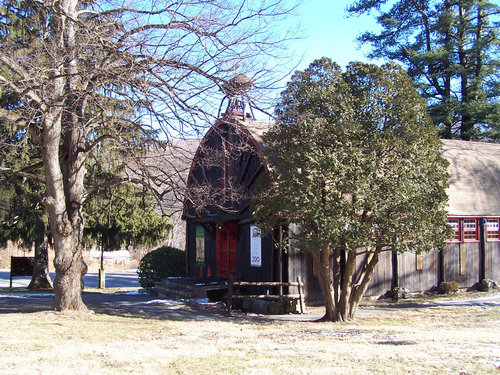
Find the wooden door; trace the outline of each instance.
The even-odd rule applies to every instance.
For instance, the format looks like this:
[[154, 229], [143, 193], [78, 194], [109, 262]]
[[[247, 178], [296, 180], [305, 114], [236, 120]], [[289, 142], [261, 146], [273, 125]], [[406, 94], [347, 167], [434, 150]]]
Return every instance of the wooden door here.
[[216, 242], [217, 264], [217, 276], [222, 277], [229, 277], [231, 274], [236, 277], [236, 270], [237, 266], [236, 257], [237, 253], [236, 248], [237, 244], [236, 231], [236, 224], [225, 224], [217, 227], [216, 232]]

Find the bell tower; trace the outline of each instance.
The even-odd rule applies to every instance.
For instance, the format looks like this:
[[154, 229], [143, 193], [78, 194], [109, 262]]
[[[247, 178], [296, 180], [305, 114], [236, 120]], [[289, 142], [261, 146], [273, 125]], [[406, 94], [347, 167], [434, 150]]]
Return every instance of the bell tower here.
[[251, 100], [247, 92], [254, 87], [254, 81], [249, 77], [243, 74], [238, 74], [225, 83], [221, 88], [225, 95], [221, 103], [219, 111], [219, 117], [226, 98], [228, 102], [226, 110], [222, 115], [228, 117], [237, 117], [242, 118], [255, 119], [252, 106]]

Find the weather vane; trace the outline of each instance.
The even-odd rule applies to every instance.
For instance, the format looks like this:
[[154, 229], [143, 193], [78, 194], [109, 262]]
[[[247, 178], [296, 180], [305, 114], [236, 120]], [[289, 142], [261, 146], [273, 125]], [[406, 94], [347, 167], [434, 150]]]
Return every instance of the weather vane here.
[[240, 116], [248, 118], [255, 119], [250, 97], [247, 92], [254, 87], [254, 80], [244, 74], [238, 74], [225, 83], [221, 88], [225, 95], [221, 103], [219, 110], [219, 118], [221, 113], [221, 109], [225, 100], [228, 99], [228, 103], [226, 111], [223, 115], [228, 116]]

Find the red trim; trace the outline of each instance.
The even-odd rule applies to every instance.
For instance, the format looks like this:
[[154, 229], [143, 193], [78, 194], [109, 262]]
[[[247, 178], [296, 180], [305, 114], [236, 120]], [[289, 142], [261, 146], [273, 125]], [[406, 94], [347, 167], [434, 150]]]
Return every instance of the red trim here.
[[468, 216], [463, 215], [463, 216], [454, 215], [452, 216], [448, 216], [447, 219], [483, 219], [481, 218], [490, 219], [496, 219], [500, 217], [500, 216], [496, 215], [466, 215]]
[[[465, 242], [469, 243], [480, 242], [480, 227], [484, 224], [480, 221], [483, 219], [490, 220], [497, 220], [500, 224], [500, 216], [486, 215], [464, 216], [458, 216], [449, 216], [447, 220], [458, 220], [459, 225], [458, 234], [459, 239], [447, 239], [446, 242], [449, 243], [461, 243]], [[486, 242], [500, 242], [500, 231], [488, 231], [487, 222], [484, 229], [485, 231]], [[466, 230], [464, 223], [465, 220], [475, 220], [476, 226], [475, 230]], [[465, 238], [465, 232], [475, 232], [475, 238], [471, 239]], [[488, 238], [488, 233], [497, 232], [497, 233], [495, 238]]]
[[[461, 232], [462, 224], [462, 220], [459, 218], [450, 218], [449, 216], [448, 221], [448, 222], [452, 220], [456, 220], [458, 225], [458, 229], [453, 231], [456, 233], [454, 234], [453, 238], [449, 239], [446, 239], [446, 242], [453, 243], [458, 243], [462, 241], [462, 235], [461, 237], [462, 230]], [[459, 238], [454, 238], [457, 237]]]
[[[463, 241], [466, 242], [475, 242], [479, 241], [479, 227], [480, 223], [478, 218], [463, 218], [462, 221], [462, 225]], [[475, 226], [474, 229], [470, 229], [466, 228], [466, 224], [465, 221], [473, 221]], [[474, 234], [474, 238], [466, 238], [466, 233], [470, 235]]]
[[[493, 230], [489, 231], [488, 229], [488, 225], [486, 222], [486, 241], [489, 242], [496, 242], [500, 241], [500, 228], [496, 228], [496, 230]], [[496, 220], [498, 225], [499, 223], [500, 225], [500, 217], [493, 217], [495, 218], [490, 218], [486, 220]], [[491, 238], [488, 238], [488, 234], [491, 233], [495, 233], [496, 231], [496, 236]]]

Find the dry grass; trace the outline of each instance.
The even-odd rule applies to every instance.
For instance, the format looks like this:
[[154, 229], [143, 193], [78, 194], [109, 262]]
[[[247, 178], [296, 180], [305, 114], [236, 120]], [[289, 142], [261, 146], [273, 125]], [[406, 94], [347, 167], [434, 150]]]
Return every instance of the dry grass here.
[[93, 314], [56, 313], [49, 311], [24, 312], [3, 310], [0, 319], [0, 374], [7, 374], [211, 374], [463, 374], [500, 374], [500, 306], [470, 306], [466, 307], [430, 307], [417, 309], [409, 308], [395, 312], [369, 315], [358, 318], [355, 322], [341, 324], [312, 322], [268, 321], [257, 318], [227, 318], [205, 314], [194, 314], [189, 318], [173, 318], [162, 315], [102, 309]]

